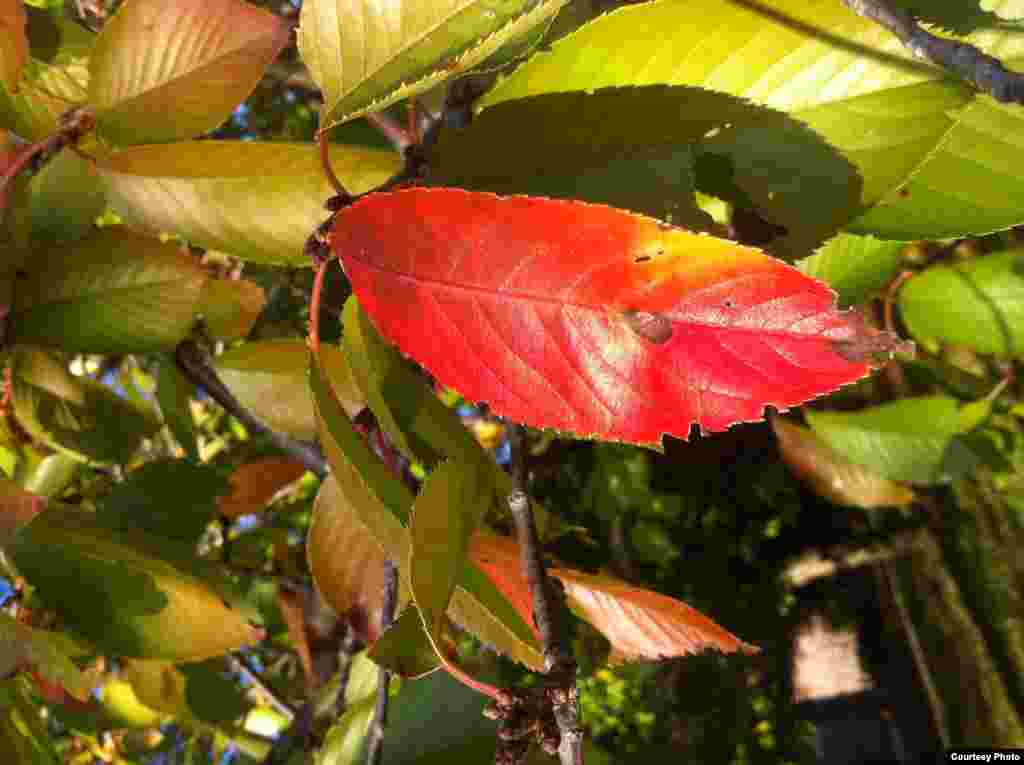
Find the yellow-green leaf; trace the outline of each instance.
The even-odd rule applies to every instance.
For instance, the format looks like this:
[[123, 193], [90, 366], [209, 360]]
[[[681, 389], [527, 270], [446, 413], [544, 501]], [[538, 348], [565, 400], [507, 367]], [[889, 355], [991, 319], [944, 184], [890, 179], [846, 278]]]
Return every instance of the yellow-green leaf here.
[[[111, 207], [129, 224], [156, 232], [172, 232], [197, 245], [230, 253], [247, 260], [290, 265], [310, 265], [302, 249], [311, 231], [328, 217], [323, 202], [335, 193], [322, 172], [316, 148], [312, 144], [223, 141], [203, 141], [131, 148], [100, 159], [98, 166]], [[393, 151], [333, 145], [330, 152], [333, 169], [351, 193], [362, 193], [380, 184], [400, 169], [401, 160]]]
[[567, 0], [416, 0], [394, 3], [368, 3], [355, 0], [306, 0], [302, 7], [298, 40], [301, 56], [324, 94], [324, 124], [329, 126], [366, 114], [428, 89], [482, 62], [499, 48], [553, 17]]
[[90, 62], [90, 101], [96, 110], [100, 134], [112, 142], [123, 145], [173, 141], [198, 135], [217, 127], [247, 97], [290, 36], [290, 30], [281, 18], [240, 0], [178, 0], [172, 4], [160, 0], [130, 0], [103, 27]]

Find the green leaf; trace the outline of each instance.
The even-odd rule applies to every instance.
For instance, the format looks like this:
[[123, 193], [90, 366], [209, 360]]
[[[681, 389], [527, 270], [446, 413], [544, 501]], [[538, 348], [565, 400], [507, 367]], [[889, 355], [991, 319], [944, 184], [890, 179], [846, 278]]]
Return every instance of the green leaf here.
[[89, 76], [87, 64], [94, 36], [63, 15], [61, 11], [50, 13], [30, 7], [26, 8], [28, 20], [27, 34], [31, 43], [31, 55], [25, 63], [16, 92], [0, 83], [0, 126], [8, 127], [27, 140], [38, 140], [52, 133], [56, 129], [59, 117], [73, 107], [82, 105], [87, 101]]
[[[396, 349], [381, 336], [354, 296], [350, 296], [345, 305], [342, 316], [345, 344], [343, 348], [351, 369], [352, 382], [393, 444], [409, 458], [433, 466], [443, 457], [456, 461], [486, 475], [493, 490], [493, 505], [498, 515], [507, 514], [507, 498], [513, 487], [509, 476], [480, 445], [453, 410], [440, 401], [429, 384]], [[544, 508], [534, 503], [533, 510], [543, 528], [549, 516]], [[338, 392], [345, 390], [345, 379], [331, 377]]]
[[220, 472], [211, 466], [187, 462], [183, 460], [162, 460], [148, 463], [131, 472], [125, 481], [115, 486], [112, 492], [98, 502], [97, 521], [111, 529], [137, 529], [193, 545], [207, 526], [216, 517], [218, 497], [229, 492], [228, 482]]
[[125, 5], [107, 22], [99, 35], [90, 64], [90, 101], [95, 109], [100, 135], [113, 143], [125, 145], [174, 141], [202, 134], [220, 125], [253, 90], [262, 75], [289, 38], [290, 31], [283, 19], [240, 0], [183, 0], [170, 4], [157, 0], [133, 0]]
[[[230, 141], [204, 141], [130, 148], [99, 160], [98, 166], [111, 206], [127, 223], [156, 232], [172, 232], [199, 246], [226, 252], [248, 260], [289, 265], [309, 265], [302, 249], [309, 235], [327, 216], [322, 204], [335, 193], [323, 174], [316, 148], [311, 144]], [[332, 166], [350, 193], [362, 193], [380, 184], [400, 169], [401, 160], [393, 151], [333, 145], [330, 152]]]
[[11, 330], [17, 342], [56, 347], [69, 351], [104, 353], [124, 353], [171, 349], [190, 332], [197, 314], [202, 289], [208, 277], [198, 261], [180, 251], [179, 247], [141, 236], [119, 226], [95, 230], [89, 237], [73, 243], [44, 245], [34, 252], [27, 274], [17, 282]]
[[78, 700], [85, 701], [98, 681], [95, 672], [87, 673], [79, 669], [72, 659], [85, 653], [72, 639], [62, 633], [32, 628], [19, 622], [5, 613], [0, 613], [0, 676], [6, 677], [19, 669], [32, 669], [47, 681], [60, 685]]
[[[273, 428], [303, 439], [312, 440], [318, 432], [308, 379], [309, 350], [302, 340], [273, 340], [244, 343], [229, 350], [214, 360], [217, 373], [242, 405]], [[322, 356], [335, 391], [347, 416], [354, 417], [364, 406], [361, 394], [352, 382], [348, 364], [343, 353], [336, 348], [323, 346]]]
[[[260, 635], [234, 610], [227, 607], [219, 594], [200, 578], [168, 560], [176, 548], [174, 541], [103, 528], [90, 514], [68, 507], [51, 507], [22, 529], [10, 551], [17, 567], [48, 603], [55, 607], [73, 630], [106, 652], [128, 657], [191, 661], [213, 657], [255, 641]], [[59, 550], [60, 565], [54, 565], [55, 550]]]
[[239, 718], [252, 706], [238, 685], [228, 674], [226, 661], [221, 657], [202, 662], [182, 664], [176, 668], [186, 678], [185, 699], [192, 714], [200, 721], [216, 725], [230, 722]]
[[414, 604], [405, 609], [388, 630], [381, 635], [369, 649], [369, 656], [374, 662], [404, 678], [417, 679], [425, 676], [441, 668], [441, 663], [430, 637], [427, 633], [422, 618]]
[[[803, 125], [784, 115], [723, 94], [696, 88], [651, 86], [540, 94], [498, 103], [483, 111], [466, 130], [442, 132], [430, 176], [431, 183], [510, 193], [525, 193], [606, 203], [692, 227], [706, 227], [711, 220], [696, 207], [694, 158], [702, 152], [726, 157], [726, 177], [712, 193], [729, 192], [729, 184], [746, 184], [745, 196], [765, 200], [768, 213], [782, 225], [807, 227], [812, 220], [817, 241], [857, 210], [860, 183], [851, 164]], [[760, 189], [755, 181], [765, 175], [766, 165], [770, 165], [771, 188]], [[527, 131], [536, 131], [527, 144], [519, 139]], [[508, 147], [495, 153], [494, 146]]]
[[223, 279], [210, 278], [204, 283], [200, 297], [198, 311], [202, 315], [204, 328], [211, 337], [224, 341], [232, 341], [246, 337], [267, 303], [262, 287], [246, 279]]
[[908, 281], [899, 292], [899, 303], [902, 317], [913, 338], [927, 345], [939, 342], [966, 346], [979, 352], [1017, 358], [1024, 356], [1024, 255], [1019, 250], [992, 254], [955, 264], [931, 267]]
[[445, 615], [456, 585], [467, 563], [469, 542], [490, 502], [486, 474], [450, 460], [439, 466], [426, 480], [414, 504], [410, 529], [411, 545], [409, 562], [412, 593], [429, 635], [437, 648], [444, 624]]
[[363, 746], [375, 709], [375, 698], [364, 699], [353, 705], [349, 705], [343, 714], [328, 731], [322, 747], [315, 756], [313, 765], [351, 765], [365, 761]]
[[947, 483], [976, 469], [983, 461], [972, 445], [962, 434], [961, 416], [954, 398], [943, 396], [927, 396], [905, 399], [853, 412], [807, 411], [806, 416], [811, 429], [834, 450], [851, 462], [866, 466], [879, 475], [892, 479], [926, 485]]
[[191, 412], [190, 398], [195, 394], [195, 387], [183, 377], [170, 353], [160, 356], [158, 371], [156, 397], [165, 422], [173, 435], [190, 459], [199, 462], [199, 455], [195, 425]]
[[46, 164], [32, 179], [29, 185], [29, 200], [31, 215], [32, 237], [35, 242], [51, 242], [82, 239], [92, 230], [96, 219], [105, 211], [106, 203], [97, 172], [91, 163], [72, 151], [62, 151]]
[[58, 765], [63, 761], [56, 752], [36, 706], [28, 702], [26, 687], [23, 681], [17, 680], [0, 687], [0, 750], [5, 754], [5, 761], [13, 765]]
[[[313, 354], [310, 366], [310, 384], [315, 405], [320, 439], [334, 476], [343, 490], [354, 493], [353, 502], [357, 510], [369, 503], [375, 503], [392, 515], [405, 528], [412, 505], [412, 495], [402, 482], [396, 479], [353, 427], [319, 359]], [[398, 561], [405, 561], [406, 547], [389, 548], [389, 553]], [[378, 537], [384, 544], [392, 544], [389, 540]], [[363, 520], [370, 524], [372, 513]]]
[[307, 0], [302, 7], [298, 40], [300, 54], [324, 95], [323, 125], [329, 127], [379, 109], [429, 89], [483, 61], [505, 44], [552, 18], [567, 0], [415, 0], [403, 3], [365, 3], [352, 0]]
[[16, 91], [21, 75], [21, 71], [29, 55], [29, 43], [26, 32], [26, 15], [24, 6], [20, 0], [0, 0], [0, 85], [12, 92]]
[[[873, 208], [853, 229], [898, 240], [983, 233], [1020, 223], [1024, 207], [1024, 177], [1005, 158], [1018, 152], [1024, 114], [1012, 105], [1003, 106], [933, 67], [916, 62], [893, 34], [830, 0], [780, 0], [769, 7], [726, 0], [658, 0], [616, 9], [554, 44], [550, 52], [537, 54], [483, 98], [482, 107], [546, 92], [594, 90], [613, 86], [663, 84], [699, 86], [728, 93], [790, 114], [816, 131], [854, 163], [863, 178], [862, 205]], [[971, 41], [1014, 68], [1024, 52], [1024, 38], [1005, 31], [988, 31], [971, 37]], [[756, 137], [746, 136], [751, 156], [770, 162]], [[756, 193], [749, 192], [764, 217], [776, 223]], [[651, 40], [650, 29], [660, 30], [656, 40]], [[995, 11], [1017, 6], [1006, 2]]]
[[126, 463], [139, 446], [143, 438], [151, 436], [160, 426], [152, 412], [139, 408], [102, 385], [91, 380], [72, 376], [56, 358], [42, 351], [23, 349], [15, 354], [12, 364], [13, 374], [12, 400], [17, 421], [34, 438], [79, 460], [102, 463]]
[[[405, 525], [413, 500], [407, 488], [391, 474], [354, 429], [314, 357], [310, 370], [310, 384], [316, 405], [320, 439], [332, 470], [332, 475], [349, 505], [356, 510], [364, 524], [370, 529], [394, 561], [408, 561], [409, 539]], [[507, 655], [533, 668], [544, 666], [532, 632], [505, 597], [475, 565], [469, 564], [462, 572], [450, 609], [450, 617]], [[402, 577], [409, 576], [404, 566], [398, 566]]]
[[981, 0], [895, 0], [895, 4], [913, 14], [917, 19], [957, 35], [966, 35], [977, 30], [989, 27], [1004, 27], [1019, 31], [1021, 20], [1009, 18], [981, 8]]
[[863, 303], [886, 286], [901, 270], [901, 254], [906, 242], [877, 239], [872, 236], [863, 236], [841, 233], [823, 245], [812, 255], [794, 264], [805, 274], [824, 281], [837, 292], [839, 305], [845, 308]]

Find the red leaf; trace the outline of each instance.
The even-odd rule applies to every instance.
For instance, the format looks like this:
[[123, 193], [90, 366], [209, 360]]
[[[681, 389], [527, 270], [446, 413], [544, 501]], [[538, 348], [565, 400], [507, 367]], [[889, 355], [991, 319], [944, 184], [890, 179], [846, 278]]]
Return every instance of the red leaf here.
[[230, 477], [231, 493], [219, 499], [219, 513], [227, 517], [234, 518], [262, 510], [280, 489], [294, 482], [305, 473], [305, 468], [301, 463], [287, 458], [269, 457], [255, 460], [237, 467]]
[[498, 414], [526, 424], [607, 439], [654, 444], [666, 433], [686, 439], [693, 423], [708, 431], [723, 430], [735, 423], [761, 419], [765, 405], [786, 409], [868, 374], [867, 354], [886, 350], [891, 342], [835, 308], [835, 296], [827, 286], [752, 248], [679, 229], [650, 218], [604, 206], [568, 201], [420, 188], [368, 195], [338, 214], [330, 239], [365, 310], [385, 336], [444, 382], [471, 399], [487, 401]]
[[[699, 612], [680, 601], [605, 575], [593, 575], [563, 567], [555, 567], [548, 572], [563, 583], [570, 607], [602, 633], [612, 645], [612, 656], [623, 660], [656, 659], [693, 654], [711, 648], [726, 652], [757, 653], [759, 648], [742, 641]], [[471, 557], [509, 600], [528, 623], [532, 625], [532, 598], [527, 581], [521, 572], [518, 543], [508, 538], [479, 534], [472, 541]]]

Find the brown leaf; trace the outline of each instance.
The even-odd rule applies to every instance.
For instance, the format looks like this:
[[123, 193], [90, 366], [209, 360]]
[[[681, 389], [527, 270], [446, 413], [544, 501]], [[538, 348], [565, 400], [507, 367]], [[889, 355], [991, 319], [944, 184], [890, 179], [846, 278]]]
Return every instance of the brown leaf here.
[[301, 663], [309, 688], [315, 688], [318, 684], [318, 678], [314, 670], [312, 657], [305, 627], [306, 623], [301, 594], [281, 587], [278, 591], [278, 604], [284, 621], [287, 626], [290, 638]]
[[219, 503], [219, 510], [222, 516], [234, 518], [261, 510], [280, 489], [301, 477], [305, 472], [305, 467], [296, 460], [276, 457], [255, 460], [242, 465], [235, 470], [230, 477], [231, 491], [228, 495], [221, 497]]
[[[555, 567], [548, 572], [563, 583], [570, 608], [600, 631], [611, 643], [613, 656], [623, 660], [656, 659], [693, 654], [712, 648], [728, 653], [756, 653], [760, 649], [742, 641], [699, 612], [680, 601], [606, 575], [592, 575], [569, 568]], [[479, 534], [473, 540], [471, 557], [513, 604], [523, 617], [532, 624], [532, 598], [527, 581], [521, 571], [519, 545], [510, 538]]]
[[811, 430], [778, 417], [772, 417], [772, 423], [783, 459], [796, 475], [817, 494], [837, 504], [863, 508], [908, 506], [914, 499], [914, 493], [906, 486], [878, 475], [866, 467], [847, 461]]

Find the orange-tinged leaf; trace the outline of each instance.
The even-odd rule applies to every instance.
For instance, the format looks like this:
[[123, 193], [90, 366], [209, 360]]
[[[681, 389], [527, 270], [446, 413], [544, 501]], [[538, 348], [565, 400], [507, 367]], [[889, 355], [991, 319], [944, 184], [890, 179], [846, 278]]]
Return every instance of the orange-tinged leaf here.
[[351, 498], [332, 475], [323, 482], [314, 504], [313, 518], [307, 537], [307, 560], [316, 586], [326, 602], [340, 615], [349, 620], [366, 644], [373, 642], [380, 633], [384, 591], [384, 564], [387, 554], [351, 503]]
[[277, 457], [270, 457], [251, 461], [235, 469], [230, 478], [231, 493], [219, 499], [219, 511], [221, 515], [232, 518], [261, 510], [280, 489], [296, 480], [305, 473], [305, 467], [295, 460]]
[[837, 452], [811, 430], [775, 416], [772, 423], [783, 459], [800, 479], [819, 495], [837, 504], [867, 508], [907, 506], [914, 500], [914, 492], [907, 486], [879, 475], [866, 467], [849, 461]]
[[17, 91], [22, 69], [28, 57], [29, 45], [26, 33], [26, 13], [22, 0], [0, 0], [0, 85], [12, 92]]
[[158, 143], [191, 137], [206, 132], [224, 121], [235, 107], [247, 97], [290, 36], [289, 28], [281, 18], [240, 0], [130, 0], [108, 21], [97, 41], [90, 64], [90, 100], [96, 109], [100, 133], [117, 144]]
[[835, 295], [826, 285], [759, 251], [610, 207], [568, 201], [421, 188], [368, 195], [338, 214], [330, 237], [361, 304], [384, 336], [468, 399], [487, 401], [495, 413], [532, 426], [558, 429], [583, 436], [655, 445], [665, 433], [686, 439], [694, 423], [705, 431], [720, 431], [736, 423], [762, 419], [765, 406], [786, 409], [859, 379], [870, 371], [869, 361], [888, 352], [891, 341], [835, 307]]
[[[563, 567], [553, 567], [548, 573], [562, 582], [570, 608], [604, 634], [612, 645], [612, 655], [624, 660], [655, 659], [694, 654], [707, 649], [714, 649], [727, 653], [737, 652], [754, 653], [760, 649], [744, 642], [699, 612], [680, 601], [606, 575], [594, 575]], [[528, 621], [532, 622], [532, 598], [527, 581], [521, 570], [518, 545], [512, 539], [479, 534], [473, 540], [471, 558], [495, 583]]]
[[12, 480], [0, 476], [0, 547], [13, 541], [15, 534], [19, 528], [28, 522], [38, 513], [45, 509], [45, 499], [23, 489]]
[[302, 594], [282, 587], [278, 591], [278, 605], [288, 630], [289, 636], [299, 658], [309, 688], [315, 688], [318, 684], [318, 678], [314, 670], [312, 656], [305, 626], [306, 625]]

